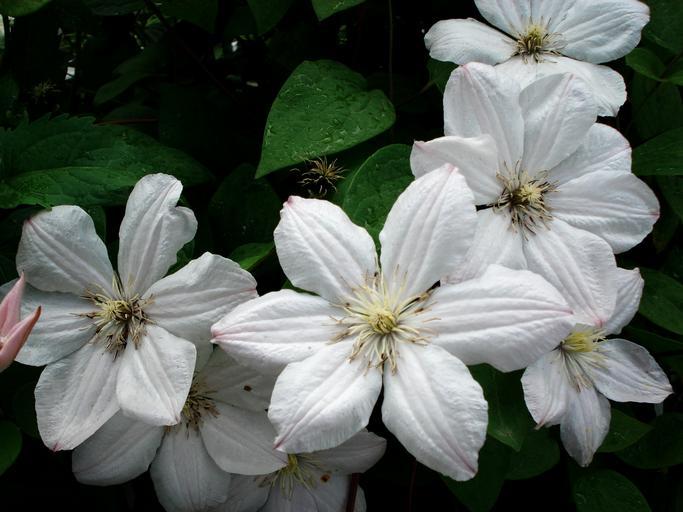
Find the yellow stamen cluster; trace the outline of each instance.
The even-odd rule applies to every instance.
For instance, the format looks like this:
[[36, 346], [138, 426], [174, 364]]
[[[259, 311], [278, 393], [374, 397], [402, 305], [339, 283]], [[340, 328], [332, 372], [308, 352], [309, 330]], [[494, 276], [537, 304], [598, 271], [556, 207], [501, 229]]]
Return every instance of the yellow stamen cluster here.
[[542, 23], [538, 24], [531, 23], [527, 28], [526, 32], [522, 34], [518, 34], [515, 46], [515, 55], [520, 55], [526, 64], [531, 57], [536, 62], [541, 62], [544, 60], [543, 56], [549, 54], [558, 55], [563, 46], [561, 35], [554, 33], [549, 33], [546, 28], [546, 24]]
[[124, 350], [129, 340], [137, 347], [145, 330], [145, 324], [150, 322], [143, 308], [150, 303], [150, 299], [141, 299], [138, 295], [127, 297], [117, 275], [115, 273], [112, 284], [112, 297], [103, 290], [99, 292], [86, 291], [83, 297], [91, 302], [98, 308], [94, 311], [80, 315], [94, 320], [96, 326], [95, 339], [103, 341], [107, 350], [114, 353], [114, 357]]
[[571, 332], [562, 343], [561, 347], [563, 351], [574, 352], [593, 352], [597, 346], [597, 344], [605, 340], [605, 334], [603, 330], [594, 329], [590, 327], [578, 328]]
[[220, 415], [213, 400], [207, 396], [211, 392], [202, 381], [193, 380], [189, 393], [181, 413], [183, 421], [189, 430], [192, 429], [198, 432], [204, 420], [206, 414], [216, 417]]
[[273, 486], [278, 485], [282, 493], [287, 496], [291, 497], [295, 487], [301, 485], [308, 489], [315, 488], [317, 484], [316, 475], [320, 473], [320, 481], [323, 483], [329, 482], [331, 476], [330, 472], [325, 471], [311, 455], [305, 454], [287, 454], [287, 466], [271, 474], [261, 478], [260, 486], [264, 486], [268, 485]]
[[560, 346], [561, 353], [564, 359], [565, 367], [568, 373], [570, 380], [577, 389], [593, 387], [593, 382], [585, 368], [591, 366], [603, 364], [604, 358], [596, 349], [601, 342], [605, 340], [605, 334], [603, 330], [588, 326], [577, 326], [565, 339]]

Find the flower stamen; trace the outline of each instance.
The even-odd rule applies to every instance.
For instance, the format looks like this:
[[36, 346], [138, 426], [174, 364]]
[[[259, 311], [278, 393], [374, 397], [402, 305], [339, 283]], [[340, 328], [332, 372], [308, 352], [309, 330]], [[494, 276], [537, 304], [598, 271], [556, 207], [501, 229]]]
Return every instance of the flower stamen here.
[[539, 63], [544, 61], [544, 54], [560, 55], [560, 51], [564, 46], [563, 40], [561, 34], [548, 32], [546, 23], [541, 20], [540, 24], [530, 23], [527, 27], [526, 32], [517, 34], [517, 40], [515, 44], [515, 51], [514, 55], [520, 55], [526, 64], [531, 57], [535, 62]]
[[191, 429], [198, 432], [204, 420], [204, 416], [208, 414], [214, 418], [220, 415], [213, 400], [206, 395], [211, 392], [206, 387], [204, 383], [196, 380], [193, 380], [189, 393], [181, 413], [182, 419], [189, 431]]

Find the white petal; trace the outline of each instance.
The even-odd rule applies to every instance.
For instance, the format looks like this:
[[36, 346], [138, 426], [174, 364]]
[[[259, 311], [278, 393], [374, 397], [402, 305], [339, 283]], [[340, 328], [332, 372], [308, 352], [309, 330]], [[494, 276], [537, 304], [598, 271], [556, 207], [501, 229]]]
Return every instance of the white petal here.
[[130, 340], [121, 358], [121, 365], [116, 390], [121, 409], [127, 415], [153, 425], [174, 425], [180, 421], [180, 415], [189, 391], [195, 364], [196, 350], [193, 344], [169, 333], [160, 327], [147, 324], [146, 333], [141, 339], [137, 348]]
[[405, 297], [421, 294], [452, 272], [464, 258], [471, 244], [475, 230], [477, 217], [472, 194], [463, 177], [452, 165], [446, 164], [441, 168], [416, 179], [397, 199], [387, 217], [384, 227], [380, 233], [382, 271], [390, 286]]
[[476, 137], [465, 138], [453, 136], [442, 137], [426, 142], [416, 141], [413, 146], [410, 159], [412, 172], [418, 178], [448, 163], [456, 167], [465, 178], [469, 187], [472, 191], [477, 205], [493, 203], [498, 197], [501, 191], [501, 186], [496, 176], [498, 165], [497, 148], [495, 142], [489, 134]]
[[587, 174], [562, 184], [555, 193], [548, 195], [549, 203], [555, 216], [573, 226], [594, 233], [607, 241], [615, 253], [620, 253], [630, 249], [642, 241], [652, 229], [653, 225], [659, 217], [659, 202], [649, 186], [631, 173], [606, 171], [600, 171]]
[[578, 391], [573, 387], [567, 387], [570, 395], [566, 413], [562, 421], [560, 430], [563, 444], [568, 453], [582, 466], [586, 466], [590, 463], [595, 452], [602, 443], [609, 429], [611, 415], [609, 401], [593, 387], [581, 387]]
[[98, 345], [89, 343], [69, 356], [47, 366], [41, 375], [35, 391], [38, 426], [43, 442], [53, 451], [73, 449], [87, 439], [118, 411], [119, 407], [115, 394], [116, 382], [121, 362], [114, 359], [113, 354]]
[[327, 450], [322, 450], [315, 453], [315, 459], [319, 461], [324, 468], [343, 474], [362, 473], [368, 470], [378, 462], [384, 454], [386, 447], [386, 440], [368, 431], [361, 431], [350, 439], [338, 446]]
[[660, 403], [673, 392], [670, 383], [665, 373], [644, 347], [623, 339], [610, 339], [598, 344], [597, 352], [604, 357], [588, 366], [590, 375], [597, 389], [608, 398], [615, 401], [622, 402], [630, 401], [635, 402]]
[[575, 152], [582, 142], [588, 130], [596, 121], [597, 109], [587, 83], [571, 74], [555, 74], [537, 80], [522, 90], [520, 97], [520, 103], [525, 124], [524, 141], [524, 155], [521, 168], [533, 175], [541, 171], [547, 171]]
[[367, 425], [382, 384], [381, 372], [373, 368], [368, 369], [364, 359], [348, 360], [352, 350], [352, 341], [343, 341], [325, 347], [312, 356], [300, 362], [288, 365], [278, 378], [272, 395], [269, 417], [277, 432], [275, 447], [290, 453], [310, 452], [334, 447], [349, 439]]
[[94, 434], [74, 450], [72, 458], [72, 468], [74, 475], [79, 482], [90, 485], [116, 485], [130, 480], [145, 472], [148, 468], [155, 456], [164, 434], [164, 428], [150, 425], [128, 418], [120, 412], [115, 415]]
[[526, 367], [559, 344], [570, 331], [574, 324], [572, 313], [562, 296], [547, 281], [530, 271], [512, 270], [493, 264], [481, 277], [460, 283], [442, 286], [434, 291], [431, 298], [432, 304], [426, 314], [435, 319], [427, 324], [436, 334], [433, 343], [444, 348], [468, 365], [473, 364], [487, 363], [503, 371], [510, 371]]
[[23, 226], [22, 236], [17, 251], [16, 261], [18, 273], [25, 272], [28, 283], [44, 291], [59, 291], [82, 295], [86, 289], [96, 292], [111, 290], [113, 272], [105, 245], [96, 233], [93, 222], [89, 215], [77, 206], [57, 206], [41, 212], [26, 221]]
[[642, 28], [649, 22], [649, 8], [645, 3], [635, 0], [577, 0], [568, 17], [556, 28], [566, 43], [561, 53], [573, 58], [594, 63], [608, 62], [623, 57], [636, 47], [641, 37]]
[[280, 211], [281, 219], [273, 234], [277, 252], [283, 270], [294, 286], [317, 294], [331, 302], [339, 302], [354, 289], [365, 283], [366, 278], [372, 276], [376, 269], [376, 249], [372, 239], [366, 230], [352, 223], [346, 214], [337, 206], [327, 201], [291, 196]]
[[601, 328], [606, 325], [614, 310], [616, 298], [616, 263], [610, 247], [604, 240], [588, 232], [572, 227], [558, 219], [554, 219], [547, 229], [541, 229], [525, 241], [524, 250], [529, 270], [538, 273], [558, 289], [573, 311], [577, 322]]
[[504, 34], [476, 20], [471, 19], [460, 19], [442, 20], [433, 25], [425, 36], [425, 44], [432, 58], [441, 61], [449, 61], [459, 64], [465, 64], [472, 61], [488, 64], [496, 64], [510, 58], [515, 50], [515, 42]]
[[514, 269], [526, 269], [526, 261], [522, 250], [523, 240], [523, 234], [518, 230], [513, 229], [510, 216], [504, 211], [497, 212], [492, 208], [477, 211], [477, 218], [478, 222], [473, 243], [468, 252], [464, 262], [449, 277], [450, 282], [459, 282], [477, 277], [484, 273], [490, 264], [499, 264]]
[[617, 292], [616, 305], [613, 314], [607, 322], [605, 326], [605, 332], [608, 334], [619, 334], [623, 328], [630, 322], [638, 310], [644, 286], [644, 282], [638, 269], [629, 270], [618, 267], [616, 276], [617, 286]]
[[173, 334], [196, 344], [208, 342], [211, 337], [210, 326], [239, 304], [256, 297], [256, 282], [250, 274], [240, 268], [238, 264], [224, 257], [205, 252], [200, 258], [191, 261], [179, 271], [154, 283], [148, 291], [148, 295], [153, 297], [153, 301], [144, 311], [152, 318], [154, 322]]
[[87, 314], [95, 309], [94, 305], [77, 296], [72, 294], [53, 292], [43, 292], [30, 286], [26, 286], [22, 302], [22, 317], [26, 316], [35, 310], [38, 306], [42, 306], [42, 314], [16, 359], [20, 363], [35, 366], [45, 365], [67, 356], [80, 348], [94, 336], [95, 326], [92, 320], [81, 315]]
[[626, 99], [626, 88], [623, 78], [620, 74], [609, 67], [576, 60], [561, 56], [552, 56], [539, 63], [531, 60], [525, 64], [521, 57], [515, 57], [496, 66], [496, 70], [501, 74], [517, 81], [521, 87], [525, 87], [535, 81], [544, 77], [561, 73], [571, 73], [581, 78], [588, 84], [597, 107], [597, 115], [602, 116], [615, 116]]
[[187, 428], [184, 424], [173, 428], [165, 436], [156, 458], [152, 464], [150, 472], [159, 501], [167, 512], [207, 512], [225, 501], [228, 497], [231, 475], [221, 470], [209, 455], [198, 433]]
[[523, 150], [524, 123], [519, 102], [520, 86], [514, 81], [497, 73], [496, 69], [487, 65], [476, 63], [471, 63], [455, 69], [446, 86], [444, 94], [444, 134], [465, 137], [474, 137], [489, 133], [498, 147], [499, 166], [506, 165], [511, 169], [522, 158]]
[[341, 309], [318, 297], [289, 290], [281, 290], [276, 292], [272, 292], [237, 307], [212, 327], [213, 341], [239, 362], [265, 373], [279, 373], [288, 363], [301, 360], [312, 355], [328, 342], [335, 338], [342, 330], [335, 319], [343, 314]]
[[386, 376], [382, 415], [384, 423], [410, 453], [421, 463], [456, 480], [468, 480], [477, 473], [478, 453], [485, 440], [487, 421], [487, 406], [481, 387], [472, 377], [463, 363], [440, 347], [433, 345], [421, 346], [407, 344], [400, 346], [400, 356], [397, 372]]
[[168, 270], [176, 261], [176, 254], [185, 244], [193, 239], [197, 228], [197, 222], [193, 213], [187, 208], [176, 206], [182, 190], [182, 184], [172, 176], [161, 174], [154, 174], [143, 177], [135, 186], [127, 202], [125, 215], [119, 230], [119, 242], [118, 269], [122, 284], [128, 293], [143, 295], [152, 284], [164, 276]]
[[275, 377], [263, 375], [250, 368], [239, 364], [231, 358], [220, 348], [215, 348], [207, 364], [202, 369], [197, 379], [202, 381], [210, 391], [210, 398], [232, 405], [255, 411], [263, 411], [267, 409], [270, 402], [270, 398], [275, 381]]
[[217, 416], [208, 415], [204, 418], [200, 430], [203, 441], [212, 458], [226, 472], [250, 475], [259, 475], [271, 473], [287, 465], [287, 458], [285, 454], [276, 451], [272, 448], [275, 432], [267, 417], [265, 411], [258, 412], [250, 411], [216, 402]]
[[568, 387], [573, 385], [567, 380], [567, 374], [564, 364], [564, 357], [559, 349], [555, 349], [543, 356], [525, 370], [521, 380], [524, 393], [525, 402], [529, 411], [539, 427], [555, 425], [561, 422], [567, 408], [569, 395]]
[[268, 498], [270, 493], [271, 487], [267, 485], [261, 485], [261, 482], [253, 476], [232, 475], [228, 498], [226, 502], [217, 508], [215, 512], [253, 512], [260, 511]]
[[554, 31], [556, 26], [567, 18], [568, 12], [577, 0], [517, 0], [513, 1], [507, 0], [474, 0], [477, 7], [486, 20], [508, 33], [516, 36], [520, 33], [524, 33], [529, 24], [533, 23], [538, 24], [542, 22], [549, 24], [550, 31]]
[[615, 129], [603, 124], [597, 123], [592, 125], [582, 143], [575, 152], [549, 171], [549, 180], [559, 185], [584, 175], [598, 171], [613, 172], [631, 172], [631, 148], [628, 140]]

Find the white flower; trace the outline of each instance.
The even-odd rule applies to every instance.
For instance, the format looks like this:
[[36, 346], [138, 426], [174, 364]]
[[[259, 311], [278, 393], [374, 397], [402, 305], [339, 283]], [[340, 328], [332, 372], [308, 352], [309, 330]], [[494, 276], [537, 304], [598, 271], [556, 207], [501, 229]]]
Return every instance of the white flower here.
[[239, 306], [212, 327], [213, 340], [237, 360], [265, 372], [279, 373], [268, 414], [277, 431], [276, 447], [290, 453], [311, 452], [337, 446], [365, 427], [384, 382], [383, 420], [389, 429], [421, 463], [461, 481], [476, 474], [478, 453], [486, 435], [487, 407], [480, 387], [464, 364], [488, 363], [506, 372], [524, 367], [552, 348], [569, 332], [571, 311], [556, 291], [537, 275], [493, 266], [480, 278], [458, 284], [434, 286], [459, 266], [471, 243], [477, 219], [472, 196], [461, 174], [449, 164], [411, 183], [392, 207], [380, 236], [382, 248], [378, 263], [374, 241], [365, 230], [353, 224], [341, 209], [326, 201], [290, 197], [281, 211], [282, 220], [275, 231], [275, 243], [282, 268], [295, 287], [314, 292], [317, 296], [286, 290], [271, 293]]
[[[287, 465], [274, 473], [257, 477], [233, 475], [228, 500], [215, 512], [315, 512], [345, 512], [351, 474], [364, 472], [371, 468], [384, 454], [386, 443], [384, 439], [366, 431], [362, 431], [338, 447], [313, 453], [291, 454], [287, 456]], [[354, 510], [358, 512], [365, 512], [366, 505], [362, 489], [358, 488]]]
[[[525, 370], [522, 380], [526, 404], [538, 426], [561, 424], [561, 440], [569, 454], [582, 466], [588, 465], [607, 434], [610, 426], [610, 406], [608, 400], [659, 403], [672, 393], [672, 388], [665, 374], [645, 348], [624, 339], [605, 339], [609, 334], [618, 334], [636, 313], [644, 284], [637, 269], [631, 271], [615, 268], [611, 276], [602, 276], [605, 287], [583, 288], [583, 304], [573, 303], [570, 293], [566, 297], [575, 309], [576, 324], [572, 332], [558, 347]], [[595, 318], [607, 318], [605, 323], [597, 323]]]
[[452, 74], [444, 94], [445, 136], [425, 143], [415, 142], [411, 156], [413, 173], [419, 177], [448, 161], [458, 167], [472, 189], [479, 209], [477, 234], [466, 263], [455, 278], [462, 279], [478, 275], [491, 263], [535, 271], [560, 288], [556, 281], [563, 273], [580, 283], [586, 266], [614, 267], [614, 257], [598, 248], [608, 242], [615, 253], [625, 251], [639, 243], [650, 231], [659, 214], [658, 200], [647, 185], [631, 173], [631, 151], [627, 140], [613, 128], [595, 123], [595, 109], [584, 81], [569, 74], [553, 75], [537, 81], [520, 91], [519, 86], [488, 65], [473, 63], [461, 67]]
[[487, 64], [498, 64], [497, 69], [520, 83], [523, 87], [544, 76], [568, 72], [578, 75], [587, 82], [598, 106], [598, 115], [615, 115], [627, 97], [622, 76], [607, 66], [598, 65], [624, 56], [638, 44], [643, 26], [649, 21], [649, 8], [645, 3], [631, 0], [474, 0], [484, 19], [507, 34], [505, 34], [473, 19], [460, 19], [439, 21], [426, 33], [425, 42], [433, 59], [464, 64], [475, 61]]
[[80, 482], [93, 485], [113, 485], [128, 481], [145, 472], [151, 463], [151, 475], [159, 501], [168, 512], [198, 512], [210, 510], [226, 501], [230, 489], [231, 473], [258, 475], [279, 470], [287, 465], [287, 455], [272, 449], [272, 440], [275, 434], [265, 412], [274, 381], [235, 363], [222, 350], [215, 350], [208, 362], [194, 378], [191, 390], [183, 408], [181, 421], [178, 425], [167, 427], [149, 425], [127, 417], [119, 412], [73, 452], [73, 472]]
[[177, 272], [164, 278], [167, 271], [175, 263], [178, 250], [195, 236], [196, 220], [190, 209], [175, 206], [182, 190], [182, 184], [170, 175], [148, 175], [139, 181], [130, 195], [119, 234], [118, 274], [113, 271], [104, 243], [97, 236], [92, 219], [80, 208], [73, 206], [57, 206], [26, 221], [17, 254], [17, 269], [25, 273], [28, 284], [24, 306], [28, 310], [42, 303], [43, 314], [17, 358], [22, 364], [47, 365], [36, 387], [36, 408], [39, 430], [46, 445], [54, 450], [70, 449], [80, 444], [118, 411], [153, 425], [169, 425], [177, 423], [191, 384], [196, 354], [195, 344], [204, 343], [208, 349], [209, 325], [237, 304], [256, 296], [254, 279], [231, 260], [206, 253]]

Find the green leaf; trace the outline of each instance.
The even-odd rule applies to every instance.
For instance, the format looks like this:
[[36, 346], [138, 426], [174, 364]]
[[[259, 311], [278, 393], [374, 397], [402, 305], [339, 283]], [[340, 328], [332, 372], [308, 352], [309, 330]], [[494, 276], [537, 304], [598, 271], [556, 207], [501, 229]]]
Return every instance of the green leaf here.
[[629, 325], [624, 330], [622, 334], [625, 338], [634, 340], [645, 347], [651, 353], [658, 353], [675, 351], [679, 351], [683, 350], [683, 342], [675, 339], [662, 336], [644, 329]]
[[650, 21], [643, 31], [644, 36], [654, 41], [658, 44], [675, 52], [679, 52], [683, 51], [683, 31], [680, 30], [683, 25], [683, 3], [679, 0], [648, 0], [651, 16]]
[[509, 480], [518, 480], [532, 478], [541, 474], [549, 470], [559, 462], [560, 458], [560, 449], [556, 440], [550, 435], [550, 431], [546, 428], [533, 430], [526, 436], [523, 444], [521, 450], [510, 454], [510, 464], [507, 472], [505, 478]]
[[611, 416], [610, 429], [605, 439], [597, 451], [602, 452], [617, 452], [633, 444], [641, 438], [653, 428], [650, 425], [643, 423], [620, 411], [612, 407]]
[[319, 20], [323, 20], [336, 13], [363, 3], [366, 0], [311, 0], [315, 13]]
[[245, 270], [250, 271], [270, 255], [274, 248], [274, 244], [270, 242], [264, 243], [249, 243], [240, 246], [230, 253], [230, 259], [236, 262]]
[[51, 0], [0, 0], [0, 14], [9, 16], [18, 17], [33, 13], [50, 3]]
[[643, 469], [659, 469], [677, 465], [683, 463], [683, 418], [683, 414], [677, 413], [667, 413], [655, 419], [652, 430], [644, 436], [636, 443], [617, 453], [618, 457], [632, 466]]
[[527, 411], [523, 396], [520, 377], [520, 372], [503, 373], [486, 364], [469, 367], [472, 374], [482, 387], [489, 406], [489, 415], [488, 434], [517, 451], [521, 450], [527, 434], [532, 430], [533, 422]]
[[269, 113], [265, 131], [261, 159], [255, 176], [260, 177], [287, 166], [293, 165], [318, 156], [326, 155], [350, 148], [387, 130], [395, 121], [394, 107], [380, 90], [367, 91], [367, 82], [361, 75], [334, 61], [323, 60], [304, 62], [295, 69], [278, 94]]
[[430, 82], [434, 83], [443, 95], [448, 80], [451, 74], [457, 65], [453, 63], [440, 61], [430, 58], [427, 63], [427, 67], [430, 77]]
[[397, 144], [381, 148], [366, 160], [355, 173], [347, 177], [342, 206], [353, 222], [367, 229], [377, 243], [379, 234], [390, 210], [397, 198], [413, 180], [409, 159], [411, 150], [410, 146]]
[[263, 34], [272, 29], [283, 17], [291, 6], [293, 0], [247, 0], [247, 2], [255, 21], [258, 33]]
[[661, 193], [668, 204], [681, 220], [683, 220], [683, 176], [658, 176], [657, 181]]
[[638, 175], [642, 176], [655, 175], [683, 175], [683, 128], [678, 128], [666, 132], [637, 147], [633, 152], [633, 172]]
[[212, 177], [202, 166], [180, 151], [162, 146], [152, 138], [135, 130], [116, 126], [93, 126], [93, 118], [60, 116], [52, 119], [45, 117], [29, 124], [24, 122], [16, 130], [0, 132], [0, 208], [11, 208], [21, 204], [35, 204], [47, 207], [66, 203], [84, 206], [122, 204], [136, 181], [147, 173], [162, 172], [172, 174], [189, 186], [208, 181]]
[[631, 99], [634, 125], [640, 138], [644, 140], [650, 139], [670, 130], [680, 128], [683, 124], [683, 103], [678, 88], [674, 84], [657, 82], [636, 73], [630, 84], [629, 95]]
[[82, 0], [84, 3], [94, 14], [104, 16], [115, 16], [128, 14], [144, 8], [144, 4], [142, 0]]
[[650, 508], [646, 500], [636, 486], [624, 476], [612, 470], [597, 470], [583, 473], [575, 480], [572, 486], [572, 495], [577, 508], [577, 512], [649, 512]]
[[661, 81], [661, 76], [666, 67], [665, 65], [655, 53], [646, 48], [636, 48], [629, 54], [625, 58], [627, 65], [642, 75], [657, 81]]
[[163, 14], [169, 16], [192, 23], [212, 34], [215, 28], [215, 20], [218, 13], [218, 0], [163, 0], [160, 7]]
[[475, 477], [467, 481], [459, 482], [443, 476], [443, 478], [451, 492], [472, 512], [488, 512], [494, 505], [502, 488], [509, 465], [510, 450], [504, 445], [491, 438], [487, 438], [486, 442], [479, 454], [479, 468]]
[[21, 450], [22, 442], [22, 438], [20, 430], [13, 423], [4, 420], [0, 420], [0, 475], [2, 475], [15, 461]]
[[660, 272], [651, 269], [641, 268], [641, 274], [645, 281], [644, 289], [639, 311], [644, 316], [656, 324], [668, 330], [683, 335], [683, 285], [674, 279]]

